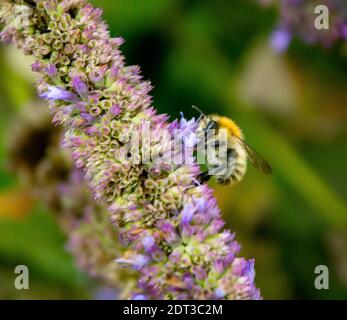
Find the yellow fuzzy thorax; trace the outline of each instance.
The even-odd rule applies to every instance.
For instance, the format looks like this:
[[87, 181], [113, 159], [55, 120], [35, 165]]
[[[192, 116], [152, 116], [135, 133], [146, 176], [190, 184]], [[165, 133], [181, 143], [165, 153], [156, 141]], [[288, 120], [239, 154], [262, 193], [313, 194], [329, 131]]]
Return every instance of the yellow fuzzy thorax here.
[[243, 139], [243, 134], [241, 130], [238, 126], [234, 121], [227, 117], [215, 115], [212, 115], [212, 119], [218, 123], [221, 128], [224, 128], [229, 130], [230, 134], [240, 139]]

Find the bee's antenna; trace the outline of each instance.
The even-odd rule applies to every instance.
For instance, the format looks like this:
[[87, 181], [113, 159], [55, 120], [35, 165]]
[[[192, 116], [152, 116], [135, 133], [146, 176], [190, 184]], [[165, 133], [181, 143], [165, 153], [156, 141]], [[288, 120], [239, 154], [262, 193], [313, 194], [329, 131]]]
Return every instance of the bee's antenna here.
[[198, 111], [201, 115], [206, 116], [205, 113], [200, 110], [197, 106], [193, 105], [192, 104], [192, 108]]

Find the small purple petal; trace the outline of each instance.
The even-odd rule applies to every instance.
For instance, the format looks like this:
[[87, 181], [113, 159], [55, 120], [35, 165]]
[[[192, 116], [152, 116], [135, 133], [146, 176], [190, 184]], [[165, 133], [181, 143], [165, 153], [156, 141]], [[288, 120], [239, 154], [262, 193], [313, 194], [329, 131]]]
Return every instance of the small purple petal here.
[[114, 262], [120, 263], [132, 265], [135, 270], [138, 270], [142, 268], [147, 265], [150, 259], [147, 256], [143, 255], [136, 255], [135, 257], [127, 259], [122, 258], [114, 260], [116, 261]]
[[121, 111], [121, 109], [119, 105], [116, 104], [114, 105], [110, 108], [110, 113], [115, 116], [119, 115]]
[[224, 298], [226, 294], [224, 290], [220, 288], [218, 288], [215, 290], [215, 294], [216, 298]]
[[57, 87], [53, 86], [49, 86], [46, 92], [41, 93], [40, 96], [40, 97], [45, 99], [47, 100], [54, 101], [59, 100], [71, 102], [78, 102], [79, 100], [77, 96], [71, 92], [67, 90]]
[[181, 213], [182, 218], [181, 222], [183, 223], [181, 224], [189, 224], [192, 220], [194, 213], [194, 209], [192, 205], [190, 204], [186, 204], [183, 209]]
[[111, 69], [110, 73], [112, 78], [116, 79], [116, 78], [119, 74], [120, 70], [119, 66], [113, 66]]
[[80, 116], [85, 120], [88, 122], [92, 122], [94, 118], [93, 116], [88, 113], [81, 113]]
[[31, 65], [31, 67], [32, 71], [37, 72], [41, 72], [42, 70], [42, 63], [37, 61], [35, 62]]
[[56, 66], [52, 64], [48, 64], [45, 68], [45, 72], [46, 72], [48, 76], [53, 77], [55, 77], [57, 74], [57, 70]]
[[147, 297], [145, 295], [139, 294], [135, 296], [134, 295], [134, 300], [147, 300]]
[[142, 243], [144, 247], [145, 251], [150, 251], [151, 249], [155, 244], [155, 239], [151, 236], [146, 236], [142, 239]]
[[72, 79], [72, 85], [73, 87], [79, 95], [81, 97], [85, 100], [88, 98], [88, 88], [86, 84], [80, 77], [81, 76], [74, 76]]

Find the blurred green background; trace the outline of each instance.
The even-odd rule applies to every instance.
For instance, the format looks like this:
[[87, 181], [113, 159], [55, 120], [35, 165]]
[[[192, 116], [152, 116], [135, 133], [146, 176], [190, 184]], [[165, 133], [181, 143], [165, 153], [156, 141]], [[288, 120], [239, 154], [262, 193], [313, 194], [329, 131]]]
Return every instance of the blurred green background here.
[[[261, 7], [255, 1], [239, 0], [148, 0], [144, 1], [132, 0], [102, 1], [94, 0], [94, 4], [103, 8], [113, 36], [122, 36], [126, 41], [122, 48], [128, 64], [140, 64], [145, 79], [150, 79], [155, 87], [152, 92], [155, 106], [160, 112], [169, 114], [174, 120], [182, 110], [186, 117], [198, 116], [190, 105], [196, 105], [207, 113], [215, 112], [234, 118], [243, 130], [248, 142], [273, 164], [274, 174], [270, 177], [262, 175], [250, 167], [244, 182], [235, 187], [222, 187], [212, 184], [229, 227], [236, 231], [236, 236], [242, 247], [241, 255], [256, 260], [256, 282], [265, 299], [347, 299], [347, 172], [346, 168], [347, 148], [347, 51], [343, 44], [327, 49], [312, 47], [295, 40], [287, 53], [280, 55], [273, 52], [269, 45], [269, 35], [276, 25], [278, 17], [274, 9]], [[36, 298], [49, 299], [95, 297], [96, 284], [78, 269], [64, 247], [65, 237], [49, 211], [24, 188], [17, 174], [8, 170], [8, 128], [24, 105], [35, 99], [34, 78], [30, 72], [28, 59], [21, 56], [12, 48], [0, 48], [0, 140], [0, 299]], [[14, 267], [19, 264], [28, 265], [30, 270], [30, 290], [14, 290]], [[314, 286], [314, 270], [317, 265], [327, 265], [330, 273], [330, 290], [317, 290]], [[16, 137], [11, 137], [11, 143], [16, 143]]]

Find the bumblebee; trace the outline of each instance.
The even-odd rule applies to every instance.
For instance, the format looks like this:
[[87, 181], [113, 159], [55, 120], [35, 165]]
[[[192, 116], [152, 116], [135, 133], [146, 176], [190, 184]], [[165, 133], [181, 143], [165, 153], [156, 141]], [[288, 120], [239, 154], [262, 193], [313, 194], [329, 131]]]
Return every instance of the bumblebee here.
[[[212, 164], [207, 161], [207, 171], [203, 172], [199, 177], [199, 182], [207, 182], [212, 176], [216, 177], [217, 183], [226, 185], [233, 184], [240, 182], [246, 173], [248, 158], [255, 168], [265, 174], [271, 174], [272, 170], [271, 165], [249, 145], [245, 141], [242, 131], [234, 121], [227, 117], [214, 114], [210, 115], [206, 115], [196, 107], [192, 106], [202, 114], [198, 120], [199, 125], [198, 136], [203, 137], [204, 142], [208, 151], [211, 146], [217, 149], [221, 148], [223, 143], [226, 151], [221, 158], [220, 153], [214, 152], [219, 164]], [[219, 133], [223, 129], [226, 137], [225, 142], [221, 142]]]

